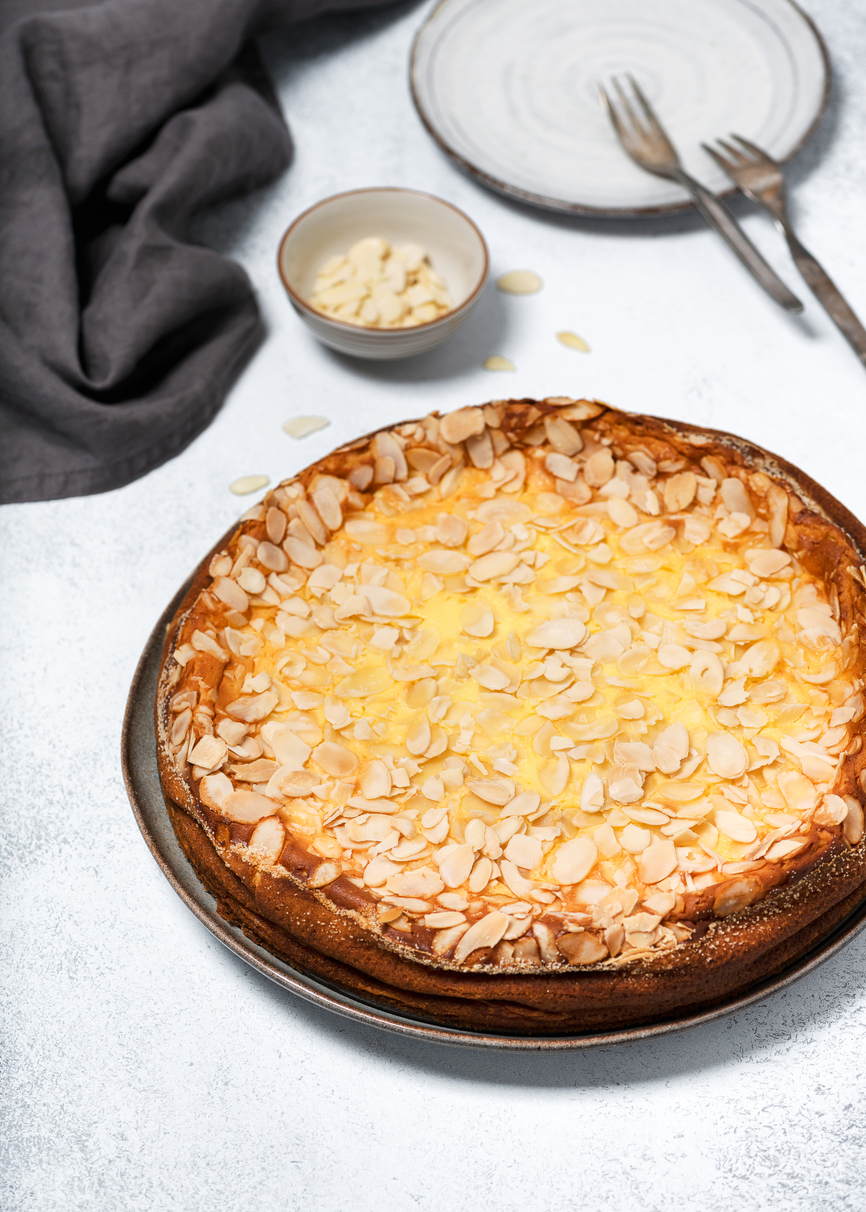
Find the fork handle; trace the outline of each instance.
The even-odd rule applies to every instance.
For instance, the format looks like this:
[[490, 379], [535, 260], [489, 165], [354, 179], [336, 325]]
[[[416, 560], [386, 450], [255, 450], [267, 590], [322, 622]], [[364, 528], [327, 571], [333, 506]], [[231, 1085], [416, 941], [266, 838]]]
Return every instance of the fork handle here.
[[817, 260], [799, 241], [791, 230], [785, 226], [784, 231], [792, 256], [805, 281], [862, 361], [866, 365], [866, 331], [832, 280]]
[[788, 311], [798, 313], [804, 309], [801, 301], [794, 295], [766, 261], [748, 238], [732, 215], [717, 196], [685, 172], [681, 172], [677, 177], [691, 194], [697, 208], [709, 225], [719, 234], [767, 293], [778, 303]]

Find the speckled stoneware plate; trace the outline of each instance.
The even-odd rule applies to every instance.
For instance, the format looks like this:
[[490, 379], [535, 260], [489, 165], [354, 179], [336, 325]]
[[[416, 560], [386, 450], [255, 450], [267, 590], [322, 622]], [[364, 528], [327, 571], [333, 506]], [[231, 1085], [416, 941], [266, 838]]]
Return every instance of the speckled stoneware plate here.
[[791, 984], [833, 955], [866, 926], [866, 901], [815, 948], [780, 974], [754, 987], [748, 992], [711, 1009], [640, 1027], [556, 1037], [488, 1034], [440, 1026], [432, 1019], [398, 1015], [376, 1003], [289, 965], [250, 941], [239, 928], [228, 925], [217, 913], [214, 899], [206, 892], [179, 847], [165, 807], [157, 768], [154, 707], [164, 635], [193, 580], [191, 576], [167, 607], [150, 636], [135, 673], [125, 712], [121, 749], [124, 780], [138, 826], [159, 867], [179, 897], [216, 938], [256, 970], [299, 997], [345, 1017], [395, 1033], [444, 1044], [511, 1050], [536, 1051], [574, 1050], [632, 1042], [697, 1026], [744, 1008]]
[[598, 84], [631, 72], [645, 91], [691, 172], [720, 195], [733, 192], [730, 181], [699, 145], [735, 132], [752, 140], [781, 162], [792, 156], [812, 133], [826, 105], [830, 75], [828, 55], [817, 29], [792, 0], [522, 0], [441, 0], [415, 38], [410, 69], [412, 92], [420, 116], [435, 140], [462, 168], [499, 193], [555, 211], [623, 217], [669, 213], [692, 205], [683, 188], [640, 170], [621, 149], [598, 100]]

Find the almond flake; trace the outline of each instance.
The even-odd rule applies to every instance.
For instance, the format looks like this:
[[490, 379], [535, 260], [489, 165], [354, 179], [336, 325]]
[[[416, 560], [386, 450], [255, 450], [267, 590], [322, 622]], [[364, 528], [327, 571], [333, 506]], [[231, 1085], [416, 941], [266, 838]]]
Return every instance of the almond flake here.
[[528, 270], [515, 270], [500, 276], [496, 282], [497, 289], [504, 293], [519, 295], [534, 294], [541, 290], [543, 285], [542, 279], [535, 273]]
[[722, 778], [737, 779], [745, 773], [749, 760], [747, 751], [741, 742], [734, 736], [728, 733], [715, 733], [707, 737], [707, 759], [711, 770]]
[[300, 439], [326, 427], [331, 423], [328, 419], [320, 416], [298, 416], [285, 422], [281, 428], [290, 436]]
[[560, 885], [570, 885], [579, 883], [585, 879], [597, 861], [598, 849], [594, 841], [585, 837], [579, 837], [564, 843], [557, 851], [551, 871], [552, 876]]
[[230, 491], [236, 495], [247, 495], [265, 488], [269, 482], [269, 477], [264, 475], [246, 475], [234, 480], [229, 486]]
[[525, 643], [533, 647], [560, 650], [572, 649], [583, 642], [587, 634], [587, 629], [579, 619], [566, 617], [539, 624], [524, 636]]
[[572, 331], [566, 330], [556, 332], [556, 337], [559, 342], [569, 348], [583, 352], [590, 352], [590, 347], [584, 339]]

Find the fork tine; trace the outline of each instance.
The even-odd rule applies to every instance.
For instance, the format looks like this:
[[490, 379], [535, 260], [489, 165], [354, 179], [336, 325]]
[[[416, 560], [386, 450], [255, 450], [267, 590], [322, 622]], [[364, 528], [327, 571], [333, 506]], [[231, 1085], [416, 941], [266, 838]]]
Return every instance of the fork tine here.
[[702, 147], [726, 173], [730, 174], [737, 166], [726, 160], [715, 148], [705, 143], [701, 143]]
[[775, 164], [771, 157], [760, 148], [743, 137], [736, 134], [732, 133], [731, 138], [735, 140], [758, 160]]
[[639, 119], [634, 106], [625, 93], [618, 78], [614, 76], [613, 81], [613, 85], [619, 97], [622, 107], [627, 115], [633, 129], [638, 136], [645, 137], [646, 133], [644, 128]]
[[629, 74], [627, 77], [635, 94], [638, 99], [651, 131], [658, 136], [666, 137], [665, 133], [656, 115], [649, 102], [633, 75]]
[[629, 139], [630, 135], [626, 129], [616, 109], [612, 103], [608, 94], [603, 86], [599, 83], [598, 88], [600, 101], [607, 112], [609, 117], [620, 140], [624, 143]]
[[745, 156], [742, 151], [735, 147], [731, 144], [722, 139], [718, 139], [717, 143], [727, 151], [732, 158], [734, 166], [737, 166], [750, 163], [749, 157]]

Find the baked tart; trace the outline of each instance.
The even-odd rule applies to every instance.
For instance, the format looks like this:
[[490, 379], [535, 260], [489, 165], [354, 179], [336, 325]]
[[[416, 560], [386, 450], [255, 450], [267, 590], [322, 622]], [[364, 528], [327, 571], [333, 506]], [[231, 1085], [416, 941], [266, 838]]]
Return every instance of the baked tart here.
[[461, 1028], [551, 1035], [673, 1018], [731, 997], [802, 956], [859, 904], [866, 890], [863, 826], [864, 530], [829, 494], [782, 460], [730, 435], [615, 410], [597, 402], [558, 398], [498, 402], [394, 426], [341, 448], [276, 489], [246, 515], [203, 563], [167, 635], [156, 706], [159, 766], [168, 809], [181, 845], [225, 917], [290, 964], [392, 1009]]

